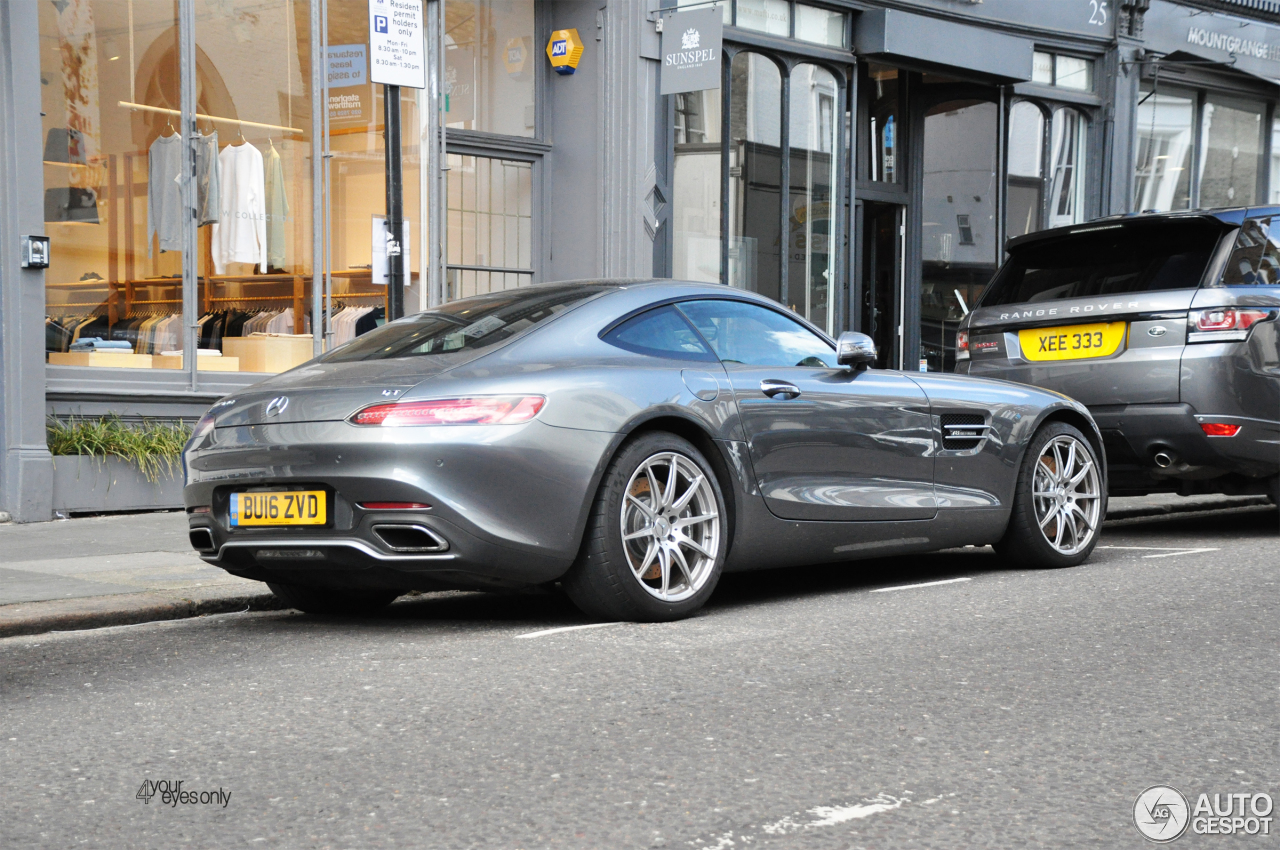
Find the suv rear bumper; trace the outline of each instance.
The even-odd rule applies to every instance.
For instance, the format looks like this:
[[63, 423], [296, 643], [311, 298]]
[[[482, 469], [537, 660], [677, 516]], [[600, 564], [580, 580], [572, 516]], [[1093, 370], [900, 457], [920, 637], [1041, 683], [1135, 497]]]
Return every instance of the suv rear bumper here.
[[[1188, 404], [1099, 405], [1090, 409], [1103, 435], [1109, 463], [1115, 469], [1144, 469], [1158, 477], [1181, 478], [1210, 478], [1220, 474], [1235, 473], [1251, 478], [1265, 479], [1280, 473], [1280, 423], [1235, 416], [1220, 416], [1199, 413]], [[1201, 423], [1211, 421], [1241, 425], [1240, 431], [1234, 437], [1208, 437], [1201, 428]], [[1163, 467], [1155, 460], [1162, 452], [1170, 461]]]

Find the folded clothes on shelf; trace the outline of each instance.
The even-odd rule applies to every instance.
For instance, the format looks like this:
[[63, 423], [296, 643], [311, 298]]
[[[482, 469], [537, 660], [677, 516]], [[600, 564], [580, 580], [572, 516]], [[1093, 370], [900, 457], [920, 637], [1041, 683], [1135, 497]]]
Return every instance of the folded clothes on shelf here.
[[121, 340], [107, 340], [97, 337], [82, 337], [70, 344], [69, 351], [76, 352], [110, 351], [133, 352], [133, 347], [129, 342]]

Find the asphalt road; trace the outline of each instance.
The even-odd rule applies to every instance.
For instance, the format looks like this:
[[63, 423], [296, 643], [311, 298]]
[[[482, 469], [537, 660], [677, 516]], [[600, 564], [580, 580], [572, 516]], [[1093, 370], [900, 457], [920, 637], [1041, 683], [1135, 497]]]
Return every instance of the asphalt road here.
[[[1231, 513], [1111, 524], [1091, 562], [1076, 569], [1040, 572], [1004, 568], [985, 550], [727, 577], [701, 617], [671, 625], [616, 625], [535, 635], [583, 622], [559, 596], [432, 595], [399, 602], [383, 617], [346, 623], [287, 613], [246, 614], [0, 641], [0, 844], [6, 847], [201, 847], [644, 848], [1146, 847], [1132, 822], [1133, 800], [1147, 786], [1169, 782], [1188, 795], [1267, 792], [1280, 797], [1280, 514], [1259, 508]], [[1185, 835], [1176, 847], [1260, 848], [1280, 845], [1275, 829], [1269, 838]], [[196, 803], [144, 802], [136, 796], [145, 780], [180, 782]]]

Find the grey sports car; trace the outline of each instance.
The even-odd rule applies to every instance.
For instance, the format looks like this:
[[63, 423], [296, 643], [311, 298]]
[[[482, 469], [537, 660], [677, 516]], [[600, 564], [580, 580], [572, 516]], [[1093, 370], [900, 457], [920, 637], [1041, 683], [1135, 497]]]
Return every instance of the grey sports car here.
[[318, 614], [369, 611], [412, 589], [519, 587], [557, 582], [590, 617], [663, 621], [689, 615], [705, 603], [723, 571], [792, 566], [987, 544], [1024, 566], [1071, 566], [1089, 557], [1106, 509], [1106, 470], [1100, 435], [1086, 408], [1062, 395], [998, 380], [874, 370], [875, 346], [864, 334], [844, 334], [838, 343], [770, 300], [721, 286], [663, 281], [596, 281], [541, 285], [463, 300], [385, 325], [310, 362], [215, 404], [198, 425], [184, 455], [191, 542], [205, 560], [237, 575], [266, 582], [288, 605]]

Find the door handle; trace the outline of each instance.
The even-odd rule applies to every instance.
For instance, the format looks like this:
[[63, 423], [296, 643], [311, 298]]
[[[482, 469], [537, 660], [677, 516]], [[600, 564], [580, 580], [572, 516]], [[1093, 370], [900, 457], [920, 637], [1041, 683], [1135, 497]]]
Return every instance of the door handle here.
[[782, 380], [772, 379], [761, 380], [760, 388], [762, 393], [771, 398], [781, 396], [785, 399], [791, 399], [797, 397], [801, 394], [799, 388], [793, 384]]

